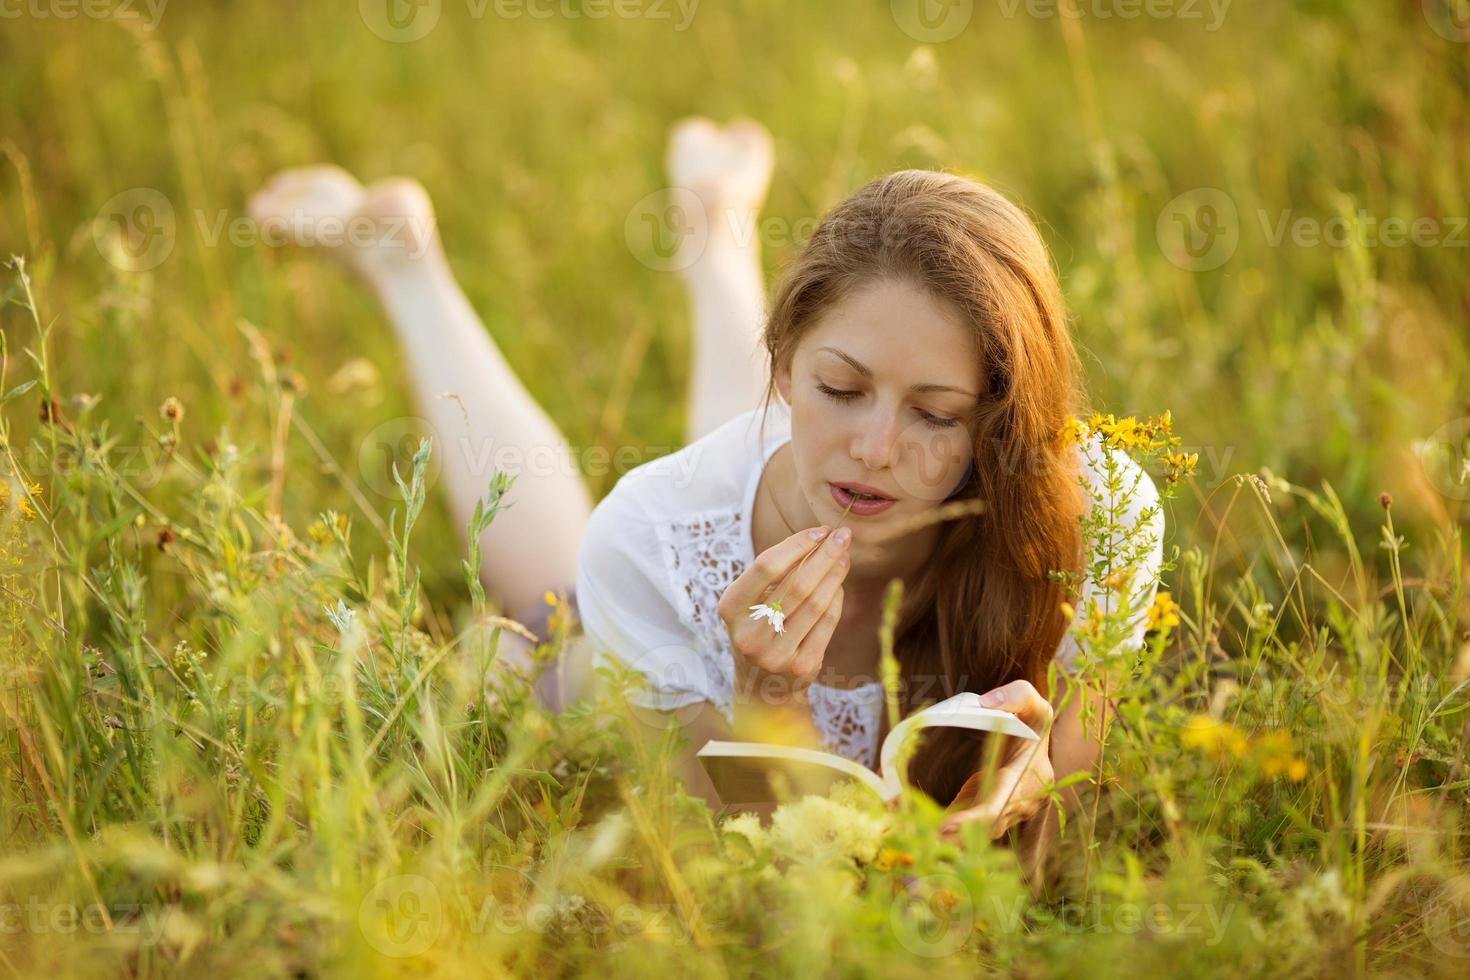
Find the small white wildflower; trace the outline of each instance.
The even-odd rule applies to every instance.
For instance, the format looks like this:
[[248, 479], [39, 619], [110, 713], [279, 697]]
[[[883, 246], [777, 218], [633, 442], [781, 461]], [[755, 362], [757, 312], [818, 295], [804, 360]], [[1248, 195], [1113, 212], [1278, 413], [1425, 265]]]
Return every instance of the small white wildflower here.
[[751, 613], [750, 619], [757, 621], [764, 619], [770, 621], [777, 634], [784, 632], [784, 614], [780, 608], [779, 603], [771, 604], [762, 603], [750, 606]]
[[328, 618], [345, 637], [356, 620], [356, 611], [346, 606], [344, 602], [339, 597], [335, 609], [329, 606], [323, 609]]

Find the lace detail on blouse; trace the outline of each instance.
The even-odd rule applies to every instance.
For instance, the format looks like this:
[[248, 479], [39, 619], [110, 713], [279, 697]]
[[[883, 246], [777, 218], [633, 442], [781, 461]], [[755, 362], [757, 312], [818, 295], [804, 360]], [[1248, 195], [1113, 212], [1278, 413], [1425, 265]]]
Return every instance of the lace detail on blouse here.
[[742, 572], [742, 522], [739, 513], [727, 511], [711, 511], [695, 515], [689, 520], [657, 522], [661, 553], [674, 586], [673, 592], [680, 619], [700, 640], [697, 648], [705, 681], [703, 693], [733, 722], [733, 656], [723, 622], [718, 613], [718, 602], [725, 589]]
[[836, 688], [813, 683], [808, 690], [808, 698], [813, 719], [823, 739], [825, 749], [874, 769], [877, 763], [876, 733], [880, 722], [884, 695], [881, 683], [872, 682], [852, 689]]
[[[735, 511], [715, 510], [695, 514], [689, 519], [657, 522], [661, 553], [674, 587], [673, 592], [681, 621], [699, 638], [698, 651], [706, 695], [733, 724], [734, 654], [717, 606], [722, 593], [746, 567], [746, 532], [741, 513]], [[814, 683], [809, 687], [808, 696], [813, 721], [821, 737], [824, 749], [872, 768], [876, 763], [876, 736], [881, 718], [882, 686], [875, 682], [847, 690]]]

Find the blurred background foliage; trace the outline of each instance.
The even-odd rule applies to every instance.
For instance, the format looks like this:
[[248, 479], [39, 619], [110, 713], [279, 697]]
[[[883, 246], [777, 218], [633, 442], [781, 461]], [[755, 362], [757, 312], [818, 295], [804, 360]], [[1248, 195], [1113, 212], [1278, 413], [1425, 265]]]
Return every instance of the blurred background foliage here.
[[[253, 322], [309, 389], [297, 409], [339, 459], [352, 460], [370, 424], [413, 413], [392, 337], [369, 295], [323, 261], [256, 246], [219, 228], [243, 215], [245, 197], [280, 167], [333, 160], [365, 180], [408, 173], [428, 185], [455, 272], [501, 348], [576, 447], [630, 445], [668, 451], [682, 444], [689, 315], [677, 276], [642, 266], [624, 236], [629, 210], [666, 184], [661, 164], [669, 124], [686, 114], [755, 116], [774, 132], [779, 161], [762, 228], [768, 274], [776, 276], [824, 210], [875, 174], [902, 167], [956, 168], [991, 183], [1023, 204], [1045, 229], [1072, 307], [1095, 407], [1127, 414], [1173, 409], [1187, 448], [1201, 453], [1195, 495], [1175, 517], [1182, 544], [1228, 474], [1269, 469], [1309, 486], [1330, 477], [1357, 529], [1374, 524], [1380, 489], [1416, 502], [1414, 519], [1442, 522], [1459, 504], [1426, 481], [1411, 446], [1466, 412], [1465, 363], [1470, 51], [1437, 1], [1166, 4], [1173, 16], [1123, 18], [1098, 5], [978, 3], [957, 35], [926, 45], [903, 29], [902, 3], [642, 2], [643, 17], [591, 16], [609, 7], [456, 1], [395, 8], [400, 17], [438, 16], [425, 37], [397, 43], [372, 3], [231, 4], [173, 2], [150, 31], [148, 7], [129, 19], [21, 15], [0, 23], [0, 127], [8, 160], [0, 170], [0, 251], [27, 254], [60, 327], [55, 336], [60, 394], [93, 393], [118, 432], [170, 395], [189, 407], [186, 434], [202, 441], [223, 425], [244, 441], [269, 431], [259, 405], [238, 395], [252, 365], [237, 317]], [[177, 243], [157, 269], [129, 273], [100, 260], [94, 219], [115, 195], [141, 186], [164, 194], [177, 215]], [[1238, 245], [1216, 269], [1171, 262], [1161, 218], [1177, 196], [1201, 187], [1221, 190], [1235, 207]], [[1438, 246], [1272, 242], [1283, 220], [1323, 223], [1342, 214], [1436, 221]], [[291, 516], [352, 503], [332, 478], [312, 481], [313, 450], [292, 440]], [[1224, 559], [1248, 562], [1254, 529], [1223, 537]], [[437, 496], [426, 517], [434, 538], [454, 539]], [[454, 562], [426, 562], [431, 592], [455, 578]], [[24, 318], [9, 318], [11, 351], [25, 343]], [[592, 479], [600, 494], [617, 472]]]

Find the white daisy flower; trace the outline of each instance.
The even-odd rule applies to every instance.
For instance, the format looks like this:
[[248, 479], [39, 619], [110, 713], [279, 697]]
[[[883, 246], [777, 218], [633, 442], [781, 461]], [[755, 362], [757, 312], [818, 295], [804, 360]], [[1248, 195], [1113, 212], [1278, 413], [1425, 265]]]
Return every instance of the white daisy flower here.
[[771, 604], [762, 603], [750, 606], [751, 613], [750, 618], [754, 620], [766, 619], [772, 624], [776, 633], [784, 633], [784, 614], [779, 607], [779, 603]]

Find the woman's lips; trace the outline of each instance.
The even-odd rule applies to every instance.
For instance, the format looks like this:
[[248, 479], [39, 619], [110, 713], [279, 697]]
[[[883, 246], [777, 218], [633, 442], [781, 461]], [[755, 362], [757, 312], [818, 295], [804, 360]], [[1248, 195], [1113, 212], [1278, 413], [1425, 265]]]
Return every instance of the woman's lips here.
[[864, 516], [871, 516], [882, 512], [893, 506], [897, 501], [890, 499], [874, 499], [856, 498], [847, 490], [835, 484], [829, 483], [830, 492], [839, 505], [845, 509], [851, 504], [849, 513]]

